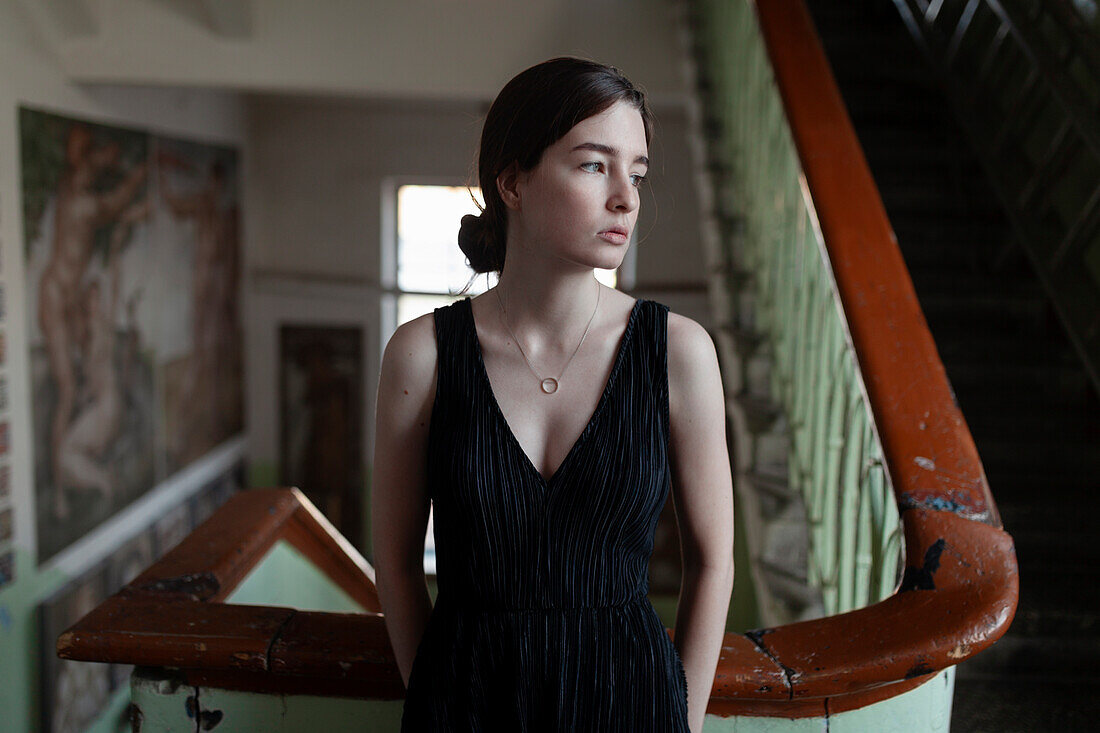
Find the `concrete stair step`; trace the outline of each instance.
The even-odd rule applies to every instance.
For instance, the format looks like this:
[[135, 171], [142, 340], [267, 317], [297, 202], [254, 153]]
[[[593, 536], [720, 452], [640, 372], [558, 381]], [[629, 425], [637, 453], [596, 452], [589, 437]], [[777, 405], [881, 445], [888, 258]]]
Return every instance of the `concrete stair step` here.
[[1100, 544], [1100, 528], [1093, 511], [1067, 511], [1061, 500], [1058, 487], [1036, 487], [1028, 497], [1010, 496], [998, 486], [991, 486], [1005, 530], [1010, 533], [1018, 544], [1048, 541], [1040, 535], [1053, 534], [1058, 535], [1059, 540], [1077, 547], [1087, 544]]
[[891, 223], [899, 237], [899, 242], [906, 256], [910, 255], [910, 248], [915, 253], [934, 244], [947, 244], [955, 254], [954, 258], [945, 258], [944, 264], [965, 259], [964, 252], [973, 247], [995, 246], [999, 249], [1012, 235], [1008, 221], [1002, 216], [985, 219], [959, 217], [891, 216]]
[[[918, 163], [923, 160], [932, 160], [943, 163], [951, 159], [972, 159], [973, 153], [969, 152], [962, 132], [950, 120], [946, 119], [937, 124], [910, 128], [896, 125], [877, 125], [857, 128], [857, 136], [869, 163], [882, 162], [889, 160]], [[872, 174], [877, 167], [872, 164]]]
[[1095, 663], [1100, 657], [1100, 639], [1085, 640], [1052, 636], [1021, 637], [1009, 633], [985, 650], [958, 665], [957, 680], [985, 679], [1008, 675], [1018, 678], [1041, 678], [1054, 674], [1061, 674], [1081, 680], [1093, 680], [1100, 683], [1100, 670]]
[[1028, 465], [1023, 467], [989, 461], [982, 459], [989, 485], [998, 504], [1019, 502], [1028, 508], [1039, 502], [1047, 501], [1058, 511], [1068, 514], [1081, 512], [1083, 506], [1085, 512], [1092, 511], [1100, 494], [1100, 477], [1089, 471], [1076, 470], [1061, 466]]
[[1047, 731], [1086, 731], [1095, 729], [1096, 722], [1100, 717], [1100, 695], [1096, 695], [1096, 683], [1091, 680], [1076, 680], [1067, 675], [1053, 675], [1044, 679], [997, 677], [989, 679], [956, 679], [951, 719], [951, 730], [969, 733], [1037, 733]]
[[969, 297], [965, 294], [937, 293], [918, 293], [918, 301], [934, 338], [941, 331], [970, 333], [974, 339], [988, 335], [994, 338], [1008, 338], [1013, 337], [1025, 340], [1044, 337], [1049, 331], [1051, 323], [1049, 305], [1043, 300], [1026, 296], [1005, 299]]
[[999, 362], [1011, 360], [1034, 365], [1076, 365], [1079, 359], [1072, 347], [1061, 334], [1048, 331], [1037, 333], [1033, 338], [1025, 340], [1016, 336], [994, 333], [975, 333], [942, 325], [933, 335], [941, 359], [946, 362], [959, 362], [972, 361]]
[[1046, 559], [1025, 554], [1017, 554], [1020, 571], [1020, 598], [1016, 615], [1008, 633], [1028, 637], [1064, 636], [1091, 643], [1100, 639], [1100, 591], [1094, 582], [1095, 566], [1086, 563], [1068, 564], [1073, 558]]
[[1037, 563], [1043, 560], [1055, 566], [1068, 556], [1075, 556], [1075, 561], [1095, 565], [1100, 562], [1100, 532], [1093, 526], [1073, 535], [1062, 525], [1058, 524], [1039, 526], [1028, 518], [1016, 524], [1005, 521], [1002, 513], [1006, 529], [1013, 537], [1018, 557], [1032, 558]]
[[1078, 440], [1071, 442], [1054, 441], [1044, 442], [1023, 439], [1013, 440], [996, 440], [975, 434], [975, 443], [984, 465], [997, 465], [1000, 469], [1015, 470], [1030, 467], [1036, 470], [1043, 470], [1047, 467], [1057, 466], [1059, 472], [1068, 472], [1080, 475], [1087, 475], [1091, 472], [1095, 476], [1100, 476], [1100, 450], [1096, 450], [1096, 443], [1092, 441]]
[[1063, 404], [1086, 393], [1091, 385], [1083, 371], [1075, 365], [1035, 365], [1005, 363], [984, 365], [980, 362], [958, 362], [945, 360], [944, 364], [949, 381], [961, 406], [972, 404], [970, 396], [974, 389], [989, 393], [999, 390], [1006, 398], [1014, 393], [1027, 392], [1032, 399], [1037, 395], [1045, 396], [1052, 402]]
[[1063, 441], [1100, 447], [1100, 420], [1096, 414], [1075, 408], [1071, 405], [1024, 411], [1015, 411], [989, 404], [986, 409], [962, 410], [971, 432], [976, 438], [987, 439], [1046, 441]]
[[956, 262], [948, 261], [937, 266], [927, 265], [909, 267], [910, 275], [919, 295], [956, 297], [967, 301], [998, 304], [1003, 301], [1023, 301], [1030, 304], [1046, 302], [1046, 294], [1038, 280], [1029, 273], [1017, 274], [976, 273], [957, 266]]
[[992, 191], [961, 190], [948, 185], [937, 185], [915, 178], [903, 180], [893, 177], [875, 177], [876, 183], [888, 215], [892, 219], [896, 216], [903, 216], [916, 213], [924, 216], [976, 217], [980, 219], [993, 220], [1002, 216], [999, 201]]
[[1076, 388], [1066, 385], [1058, 389], [1047, 389], [1031, 390], [1002, 382], [965, 383], [960, 381], [953, 385], [958, 403], [966, 418], [991, 409], [995, 415], [1025, 414], [1038, 410], [1048, 410], [1054, 412], [1076, 409], [1091, 403], [1094, 394], [1091, 385], [1076, 384]]

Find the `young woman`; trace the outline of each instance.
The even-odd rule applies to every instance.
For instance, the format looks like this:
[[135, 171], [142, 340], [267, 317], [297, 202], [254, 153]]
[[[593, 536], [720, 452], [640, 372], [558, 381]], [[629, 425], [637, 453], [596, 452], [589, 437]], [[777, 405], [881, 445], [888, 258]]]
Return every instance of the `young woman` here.
[[[496, 287], [401, 325], [385, 348], [378, 390], [372, 521], [377, 586], [400, 672], [407, 685], [402, 731], [700, 731], [714, 678], [732, 586], [733, 508], [722, 389], [714, 346], [704, 328], [653, 300], [638, 300], [597, 282], [593, 269], [620, 266], [637, 220], [652, 125], [645, 97], [615, 69], [575, 58], [557, 58], [523, 71], [505, 86], [487, 113], [479, 153], [479, 175], [485, 206], [480, 216], [464, 216], [458, 240], [474, 272], [499, 272]], [[671, 490], [681, 535], [683, 574], [673, 645], [648, 599], [647, 569], [656, 520]], [[437, 603], [432, 607], [423, 572], [424, 533], [432, 502], [438, 567]]]

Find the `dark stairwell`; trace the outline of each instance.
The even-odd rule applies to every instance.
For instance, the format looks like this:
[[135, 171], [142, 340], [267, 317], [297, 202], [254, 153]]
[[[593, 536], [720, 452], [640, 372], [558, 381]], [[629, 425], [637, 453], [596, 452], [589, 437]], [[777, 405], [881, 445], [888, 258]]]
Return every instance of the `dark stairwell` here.
[[909, 36], [891, 0], [807, 0], [894, 229], [956, 398], [974, 437], [1006, 530], [1014, 536], [1020, 571], [1020, 604], [1009, 633], [990, 649], [958, 667], [951, 727], [958, 731], [1090, 731], [1100, 717], [1100, 594], [1095, 580], [1100, 554], [1097, 491], [1100, 487], [1100, 401], [1028, 261], [1016, 243], [1008, 221], [932, 69]]

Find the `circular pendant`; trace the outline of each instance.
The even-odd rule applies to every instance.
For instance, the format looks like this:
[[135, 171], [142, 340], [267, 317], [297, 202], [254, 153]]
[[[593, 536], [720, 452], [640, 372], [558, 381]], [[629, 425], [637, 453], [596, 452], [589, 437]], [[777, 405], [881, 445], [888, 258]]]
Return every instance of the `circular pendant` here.
[[549, 394], [556, 392], [558, 385], [557, 380], [553, 378], [544, 378], [541, 383], [541, 388], [544, 393]]

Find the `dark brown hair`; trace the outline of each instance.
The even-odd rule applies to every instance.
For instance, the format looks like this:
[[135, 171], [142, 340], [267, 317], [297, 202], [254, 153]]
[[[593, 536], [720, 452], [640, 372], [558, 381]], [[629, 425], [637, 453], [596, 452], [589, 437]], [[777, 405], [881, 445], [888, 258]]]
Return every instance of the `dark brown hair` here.
[[499, 272], [503, 269], [506, 251], [507, 210], [496, 186], [497, 177], [515, 161], [521, 171], [529, 171], [538, 164], [545, 149], [563, 137], [578, 123], [604, 111], [619, 101], [627, 101], [641, 113], [648, 145], [652, 132], [653, 118], [644, 95], [616, 68], [574, 57], [558, 57], [528, 68], [506, 84], [490, 107], [485, 120], [478, 154], [478, 174], [484, 205], [480, 216], [466, 215], [462, 219], [457, 241], [475, 273]]

